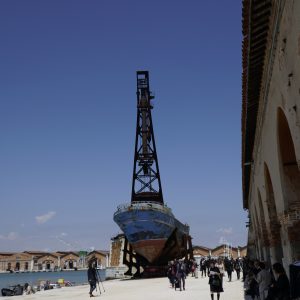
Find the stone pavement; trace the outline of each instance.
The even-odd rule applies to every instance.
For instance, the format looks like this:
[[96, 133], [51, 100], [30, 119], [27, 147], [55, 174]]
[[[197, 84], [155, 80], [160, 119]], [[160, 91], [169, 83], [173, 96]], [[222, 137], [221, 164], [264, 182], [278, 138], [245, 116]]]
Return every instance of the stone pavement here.
[[[104, 282], [105, 291], [100, 295], [98, 291], [93, 293], [97, 295], [96, 299], [119, 300], [164, 300], [168, 299], [195, 300], [210, 300], [210, 295], [209, 291], [208, 278], [200, 278], [196, 279], [189, 276], [186, 281], [186, 290], [181, 292], [179, 291], [174, 291], [170, 286], [167, 278], [144, 279], [138, 280], [115, 280]], [[32, 295], [27, 295], [11, 297], [9, 298], [26, 299], [31, 300], [35, 299], [68, 300], [76, 300], [89, 299], [88, 290], [89, 292], [89, 286], [78, 286], [76, 287], [68, 287], [47, 291], [42, 291]], [[221, 293], [221, 300], [243, 300], [243, 282], [235, 280], [232, 282], [227, 282], [226, 276], [224, 279], [224, 293]]]

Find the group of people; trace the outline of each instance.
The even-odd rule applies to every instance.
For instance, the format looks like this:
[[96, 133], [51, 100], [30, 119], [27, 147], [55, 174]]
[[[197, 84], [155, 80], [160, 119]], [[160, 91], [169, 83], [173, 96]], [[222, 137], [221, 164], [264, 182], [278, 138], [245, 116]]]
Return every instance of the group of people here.
[[290, 284], [284, 268], [281, 263], [274, 263], [270, 269], [265, 262], [256, 260], [252, 261], [246, 258], [243, 261], [243, 279], [245, 282], [246, 295], [251, 299], [264, 300], [290, 300]]
[[[188, 274], [191, 274], [192, 277], [198, 278], [198, 265], [195, 261], [191, 260], [176, 260], [170, 262], [168, 268], [167, 274], [171, 286], [176, 291], [178, 287], [180, 291], [185, 290], [185, 280]], [[216, 261], [211, 259], [205, 259], [205, 271], [203, 267], [204, 265], [204, 260], [200, 260], [200, 270], [203, 271], [202, 276], [203, 278], [203, 273], [209, 277], [209, 282], [210, 287], [211, 299], [214, 300], [214, 294], [217, 294], [217, 299], [220, 300], [220, 293], [223, 292], [223, 282], [224, 270], [225, 270], [223, 261], [221, 260]]]
[[214, 259], [208, 258], [202, 258], [200, 261], [201, 276], [204, 277], [208, 276], [209, 278], [210, 292], [211, 296], [211, 300], [214, 300], [214, 295], [217, 294], [217, 300], [221, 299], [220, 298], [220, 293], [224, 292], [223, 285], [223, 279], [226, 272], [228, 277], [228, 281], [231, 282], [232, 280], [232, 273], [235, 271], [237, 274], [237, 278], [239, 281], [240, 277], [241, 267], [241, 263], [240, 259], [235, 259], [237, 260], [227, 258], [223, 259], [223, 258]]
[[171, 287], [177, 290], [177, 287], [180, 291], [185, 290], [185, 280], [188, 274], [191, 273], [192, 277], [198, 277], [198, 266], [200, 269], [202, 278], [207, 276], [210, 287], [211, 300], [214, 300], [215, 294], [216, 294], [218, 300], [220, 299], [220, 294], [224, 292], [223, 285], [223, 279], [227, 273], [228, 282], [232, 282], [232, 275], [235, 271], [237, 280], [241, 280], [241, 271], [243, 275], [242, 280], [244, 281], [246, 298], [247, 297], [252, 300], [290, 300], [290, 290], [289, 281], [284, 269], [280, 263], [275, 263], [270, 270], [264, 262], [256, 261], [250, 261], [247, 257], [242, 259], [224, 258], [213, 259], [204, 257], [200, 259], [199, 267], [195, 261], [177, 260], [170, 262], [167, 273]]
[[[226, 258], [224, 259], [220, 258], [214, 261], [217, 262], [218, 266], [224, 274], [226, 272], [228, 276], [229, 281], [232, 281], [232, 274], [235, 270], [237, 277], [238, 281], [240, 279], [240, 275], [242, 268], [242, 262], [239, 258], [234, 260], [233, 258], [229, 259], [230, 258]], [[211, 258], [207, 258], [203, 257], [200, 261], [200, 265], [201, 277], [205, 277], [210, 275], [208, 273], [210, 266], [210, 264], [212, 260]]]
[[185, 280], [187, 276], [187, 275], [191, 274], [192, 277], [198, 278], [198, 264], [193, 260], [184, 260], [180, 259], [182, 260], [175, 260], [170, 262], [168, 266], [167, 274], [171, 287], [175, 289], [175, 291], [176, 291], [178, 287], [180, 291], [185, 290]]
[[167, 276], [171, 285], [171, 287], [175, 289], [175, 290], [179, 287], [180, 291], [185, 290], [185, 281], [186, 277], [190, 272], [190, 267], [191, 265], [189, 261], [180, 260], [170, 261], [167, 272]]

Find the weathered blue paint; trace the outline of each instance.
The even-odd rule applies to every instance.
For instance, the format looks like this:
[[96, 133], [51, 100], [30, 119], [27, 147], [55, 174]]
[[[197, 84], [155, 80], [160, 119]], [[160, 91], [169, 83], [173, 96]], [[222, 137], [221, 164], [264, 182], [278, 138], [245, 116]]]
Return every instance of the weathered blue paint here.
[[129, 242], [133, 244], [140, 241], [160, 239], [168, 239], [176, 228], [180, 236], [184, 234], [189, 235], [189, 227], [183, 224], [176, 219], [169, 208], [163, 205], [158, 204], [140, 203], [138, 204], [132, 204], [119, 209], [114, 215], [114, 220], [123, 231]]

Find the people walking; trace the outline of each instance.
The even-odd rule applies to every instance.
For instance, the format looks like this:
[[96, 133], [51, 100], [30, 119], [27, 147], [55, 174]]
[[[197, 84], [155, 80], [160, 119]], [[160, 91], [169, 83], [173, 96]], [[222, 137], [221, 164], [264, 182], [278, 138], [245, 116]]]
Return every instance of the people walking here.
[[218, 267], [216, 267], [215, 262], [212, 260], [210, 263], [210, 267], [208, 272], [210, 289], [211, 296], [211, 300], [214, 300], [214, 295], [216, 292], [217, 296], [217, 300], [221, 299], [220, 298], [220, 293], [223, 292], [223, 288], [222, 284], [221, 275], [220, 271]]
[[88, 279], [90, 286], [90, 291], [89, 293], [90, 297], [94, 297], [93, 292], [96, 288], [96, 285], [98, 280], [96, 270], [92, 262], [91, 264], [90, 262], [89, 267], [87, 273]]

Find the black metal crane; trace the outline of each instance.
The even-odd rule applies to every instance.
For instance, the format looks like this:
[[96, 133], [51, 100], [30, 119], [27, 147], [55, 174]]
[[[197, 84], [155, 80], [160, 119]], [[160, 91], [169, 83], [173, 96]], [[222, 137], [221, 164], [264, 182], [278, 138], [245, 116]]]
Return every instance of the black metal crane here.
[[131, 202], [149, 201], [163, 204], [163, 197], [160, 176], [155, 141], [152, 121], [151, 112], [153, 108], [150, 101], [155, 98], [150, 91], [149, 84], [149, 71], [137, 71], [136, 75], [137, 77], [137, 118], [135, 143], [134, 164], [132, 186], [132, 195]]

